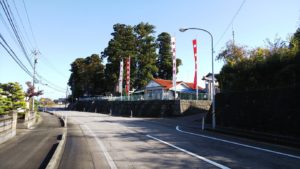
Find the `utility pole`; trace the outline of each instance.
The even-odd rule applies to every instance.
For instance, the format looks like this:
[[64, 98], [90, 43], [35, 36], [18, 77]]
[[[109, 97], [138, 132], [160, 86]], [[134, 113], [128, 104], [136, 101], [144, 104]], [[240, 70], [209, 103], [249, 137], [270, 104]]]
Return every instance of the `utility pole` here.
[[[35, 50], [32, 52], [34, 56], [33, 74], [33, 93], [34, 93], [36, 78], [36, 68], [37, 60], [37, 56], [39, 53], [39, 51]], [[34, 114], [34, 94], [32, 97], [32, 111]]]

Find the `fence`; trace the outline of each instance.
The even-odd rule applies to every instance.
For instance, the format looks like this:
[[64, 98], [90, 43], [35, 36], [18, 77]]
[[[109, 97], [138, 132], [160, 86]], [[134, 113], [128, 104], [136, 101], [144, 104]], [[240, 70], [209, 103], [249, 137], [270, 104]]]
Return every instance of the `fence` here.
[[[135, 101], [152, 100], [174, 100], [174, 97], [175, 96], [163, 94], [165, 95], [158, 94], [154, 95], [146, 94], [142, 94], [138, 95], [132, 94], [134, 95], [126, 96], [107, 96], [89, 97], [85, 97], [79, 98], [79, 101], [88, 101], [99, 100], [118, 101]], [[178, 93], [176, 100], [197, 100], [195, 94], [187, 93]], [[198, 93], [198, 100], [208, 100], [208, 94], [206, 93]]]

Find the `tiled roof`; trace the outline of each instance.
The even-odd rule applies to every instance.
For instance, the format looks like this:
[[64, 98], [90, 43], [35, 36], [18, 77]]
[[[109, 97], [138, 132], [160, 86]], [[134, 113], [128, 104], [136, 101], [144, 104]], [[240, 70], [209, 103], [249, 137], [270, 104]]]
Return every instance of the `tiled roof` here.
[[[173, 85], [172, 80], [157, 79], [153, 79], [153, 81], [154, 81], [165, 88], [166, 89], [168, 89], [172, 87]], [[179, 81], [179, 82], [176, 83], [178, 84], [182, 82], [183, 81]]]
[[[195, 90], [194, 85], [194, 83], [184, 82], [188, 87], [194, 90]], [[198, 86], [198, 90], [204, 90], [202, 87]]]
[[[160, 85], [164, 87], [164, 89], [169, 89], [173, 87], [172, 80], [157, 79], [153, 79], [153, 81], [154, 81]], [[189, 83], [181, 81], [178, 81], [177, 84], [183, 83], [185, 84], [190, 88], [194, 90], [195, 88], [193, 87], [193, 83]], [[198, 87], [198, 90], [202, 90], [204, 89], [199, 86]]]

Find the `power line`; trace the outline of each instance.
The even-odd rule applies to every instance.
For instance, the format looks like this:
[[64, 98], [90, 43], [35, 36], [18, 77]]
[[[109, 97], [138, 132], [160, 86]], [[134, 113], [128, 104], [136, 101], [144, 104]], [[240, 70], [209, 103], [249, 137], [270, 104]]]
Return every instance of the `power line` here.
[[16, 23], [14, 21], [13, 13], [11, 11], [8, 3], [3, 0], [4, 1], [0, 1], [0, 3], [9, 22], [14, 33], [21, 48], [21, 49], [25, 56], [28, 62], [33, 69], [33, 64], [31, 62], [29, 58], [23, 42], [22, 41], [22, 40], [16, 27], [17, 27]]
[[43, 57], [41, 58], [45, 59], [45, 63], [44, 60], [41, 59], [41, 60], [45, 66], [46, 66], [51, 69], [55, 72], [58, 74], [56, 75], [59, 75], [64, 78], [69, 78], [67, 76], [56, 68], [48, 58], [42, 55]]
[[237, 11], [233, 17], [223, 33], [219, 39], [218, 39], [214, 45], [215, 46], [217, 46], [220, 42], [224, 36], [227, 32], [230, 27], [231, 26], [238, 15], [246, 1], [247, 0], [243, 0]]
[[[33, 68], [33, 66], [28, 56], [25, 46], [23, 42], [24, 37], [18, 26], [15, 18], [9, 4], [8, 4], [7, 0], [0, 0], [0, 4], [5, 14], [11, 29], [9, 29], [9, 27], [5, 20], [1, 14], [1, 19], [3, 23], [6, 27], [12, 38], [19, 46], [24, 54], [31, 67]], [[38, 80], [40, 84], [46, 86], [51, 89], [58, 92], [65, 93], [65, 89], [54, 84], [43, 77], [41, 75], [37, 74], [35, 74], [39, 77], [37, 78], [33, 75], [19, 58], [13, 50], [9, 45], [3, 36], [0, 33], [0, 38], [3, 42], [0, 41], [0, 44], [23, 71], [31, 77], [34, 77], [34, 80]], [[36, 41], [30, 21], [26, 6], [24, 0], [23, 1], [24, 6], [26, 13], [27, 19], [29, 24], [33, 39], [37, 47], [37, 45]], [[15, 2], [13, 1], [15, 8], [16, 11], [23, 28], [26, 34], [28, 42], [32, 45], [31, 43], [28, 35], [17, 8]], [[45, 81], [46, 83], [42, 82]], [[14, 34], [15, 36], [12, 35]]]
[[38, 47], [36, 39], [34, 34], [33, 31], [29, 17], [26, 5], [24, 0], [23, 1], [23, 3], [27, 18], [27, 22], [28, 21], [31, 33], [36, 46], [37, 47]]
[[26, 73], [31, 77], [33, 77], [32, 73], [31, 73], [27, 68], [18, 57], [8, 44], [0, 32], [0, 37], [4, 43], [4, 45], [1, 41], [0, 43], [1, 45], [13, 59], [25, 73]]
[[21, 17], [18, 10], [17, 6], [15, 2], [15, 0], [13, 0], [14, 7], [16, 12], [17, 12], [17, 15], [23, 28], [25, 35], [27, 38], [26, 38], [28, 42], [31, 47], [32, 49], [33, 47], [33, 46], [31, 42], [28, 34], [24, 25]]

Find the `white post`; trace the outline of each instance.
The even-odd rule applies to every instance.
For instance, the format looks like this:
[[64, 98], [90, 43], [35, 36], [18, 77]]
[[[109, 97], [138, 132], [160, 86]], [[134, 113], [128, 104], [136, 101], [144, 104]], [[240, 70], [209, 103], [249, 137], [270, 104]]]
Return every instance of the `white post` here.
[[202, 130], [204, 130], [205, 124], [205, 119], [206, 118], [202, 117]]

